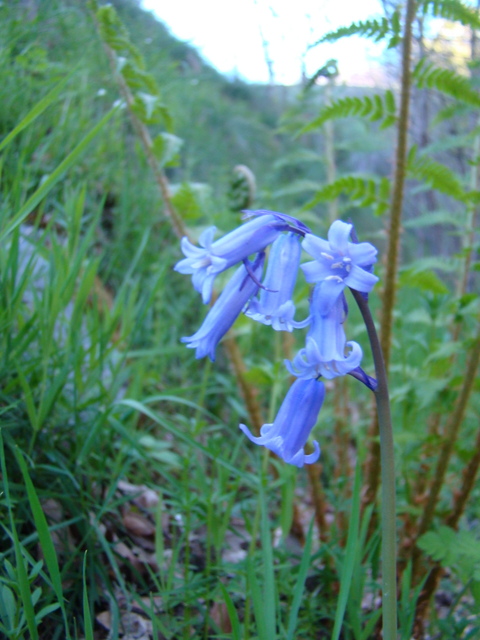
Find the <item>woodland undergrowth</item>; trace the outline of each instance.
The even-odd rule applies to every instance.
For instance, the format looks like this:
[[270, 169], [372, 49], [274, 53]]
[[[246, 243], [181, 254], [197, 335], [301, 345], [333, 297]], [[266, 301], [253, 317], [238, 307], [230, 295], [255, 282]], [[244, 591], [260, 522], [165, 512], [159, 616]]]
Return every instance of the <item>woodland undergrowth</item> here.
[[[291, 214], [323, 236], [334, 218], [353, 222], [359, 238], [379, 246], [379, 290], [370, 296], [388, 371], [395, 442], [398, 638], [480, 638], [480, 559], [478, 470], [480, 463], [480, 300], [478, 209], [480, 205], [479, 11], [456, 0], [385, 2], [383, 14], [318, 37], [312, 47], [358, 35], [386, 45], [390, 71], [386, 87], [362, 89], [339, 85], [337, 63], [330, 61], [302, 86], [265, 88], [223, 78], [131, 0], [118, 0], [108, 5], [70, 0], [0, 3], [0, 435], [1, 511], [0, 636], [13, 639], [178, 638], [367, 640], [381, 637], [380, 468], [378, 425], [370, 394], [344, 378], [326, 382], [329, 393], [314, 433], [323, 450], [319, 462], [298, 470], [253, 447], [237, 428], [244, 421], [257, 431], [273, 419], [290, 382], [280, 354], [293, 354], [303, 337], [270, 331], [241, 317], [219, 347], [216, 364], [197, 359], [179, 341], [199, 327], [199, 297], [173, 266], [181, 257], [179, 241], [184, 235], [195, 241], [208, 225], [227, 233], [240, 224], [242, 209], [269, 209]], [[466, 39], [461, 60], [432, 33], [443, 25], [453, 27]], [[364, 369], [374, 371], [360, 312], [350, 309], [349, 332], [364, 347]], [[307, 283], [296, 290], [299, 313], [306, 312]]]

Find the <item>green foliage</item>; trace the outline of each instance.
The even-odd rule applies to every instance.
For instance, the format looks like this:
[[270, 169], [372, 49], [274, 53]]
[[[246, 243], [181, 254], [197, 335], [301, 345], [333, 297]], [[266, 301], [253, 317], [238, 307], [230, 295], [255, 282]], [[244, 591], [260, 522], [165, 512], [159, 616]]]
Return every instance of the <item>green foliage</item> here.
[[238, 165], [234, 168], [228, 194], [230, 211], [238, 212], [247, 209], [252, 208], [256, 193], [256, 181], [253, 173], [246, 165]]
[[315, 84], [318, 79], [324, 77], [322, 78], [335, 79], [339, 72], [338, 69], [338, 63], [336, 59], [331, 59], [325, 64], [321, 66], [308, 80], [304, 88], [304, 93], [307, 93]]
[[468, 5], [460, 0], [421, 0], [419, 3], [419, 9], [425, 13], [429, 13], [438, 18], [442, 18], [453, 21], [457, 21], [464, 25], [469, 26], [474, 29], [480, 29], [480, 18], [477, 11], [473, 7]]
[[379, 19], [371, 19], [364, 21], [355, 22], [346, 27], [341, 27], [334, 31], [329, 32], [311, 46], [314, 47], [325, 42], [334, 42], [342, 38], [355, 35], [368, 37], [378, 42], [388, 37], [390, 38], [388, 47], [392, 48], [400, 42], [400, 16], [398, 11], [394, 11], [390, 19], [383, 17]]
[[388, 209], [389, 203], [388, 199], [390, 186], [388, 179], [377, 179], [365, 178], [354, 176], [344, 176], [318, 190], [310, 201], [304, 205], [303, 210], [311, 209], [321, 202], [329, 201], [337, 198], [342, 194], [347, 194], [355, 206], [362, 207], [374, 207], [375, 215], [381, 215]]
[[178, 185], [172, 185], [171, 191], [172, 197], [172, 201], [176, 209], [185, 221], [190, 223], [201, 218], [207, 208], [207, 203], [210, 193], [210, 189], [208, 185], [197, 183], [185, 183]]
[[415, 146], [410, 149], [408, 160], [408, 171], [410, 176], [418, 180], [426, 182], [430, 187], [458, 200], [463, 201], [469, 198], [458, 178], [452, 170], [445, 165], [434, 160], [430, 157], [426, 155], [417, 155], [417, 149]]
[[402, 270], [400, 274], [399, 281], [400, 286], [405, 287], [410, 287], [418, 289], [422, 291], [427, 291], [436, 294], [448, 294], [449, 290], [443, 281], [439, 278], [435, 272], [431, 270], [410, 268]]
[[319, 115], [311, 122], [300, 130], [299, 135], [307, 133], [320, 127], [328, 120], [343, 118], [353, 116], [359, 116], [368, 118], [371, 122], [382, 120], [381, 128], [386, 128], [396, 123], [396, 114], [395, 99], [392, 92], [388, 89], [383, 96], [376, 94], [372, 96], [358, 97], [350, 97], [342, 98], [331, 103], [322, 108]]
[[458, 573], [463, 582], [467, 582], [471, 580], [478, 584], [480, 581], [480, 542], [472, 532], [464, 530], [458, 531], [446, 526], [440, 526], [437, 531], [431, 531], [424, 534], [419, 540], [418, 544], [421, 549], [435, 561], [440, 563], [444, 567], [451, 569]]
[[152, 143], [152, 150], [158, 162], [161, 167], [172, 167], [179, 164], [179, 153], [183, 144], [183, 140], [171, 133], [162, 132], [155, 137]]
[[96, 12], [100, 35], [105, 44], [116, 54], [116, 71], [121, 74], [126, 84], [133, 93], [134, 97], [132, 108], [139, 119], [145, 124], [149, 125], [163, 120], [168, 130], [173, 127], [172, 119], [168, 110], [162, 101], [157, 83], [153, 75], [145, 70], [145, 62], [139, 51], [131, 42], [127, 31], [113, 6], [108, 4], [98, 8]]
[[428, 63], [426, 58], [422, 58], [416, 66], [413, 72], [413, 76], [419, 88], [427, 87], [435, 89], [453, 97], [458, 100], [475, 107], [480, 107], [480, 93], [472, 88], [470, 80], [451, 69], [439, 68], [432, 64]]

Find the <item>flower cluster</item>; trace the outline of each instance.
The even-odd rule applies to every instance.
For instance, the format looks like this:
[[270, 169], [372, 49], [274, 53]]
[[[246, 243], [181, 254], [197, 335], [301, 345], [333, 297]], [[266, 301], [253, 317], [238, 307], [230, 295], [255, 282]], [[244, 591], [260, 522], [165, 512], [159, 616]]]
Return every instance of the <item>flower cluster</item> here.
[[[306, 225], [286, 214], [261, 210], [246, 212], [247, 222], [214, 242], [215, 226], [208, 229], [199, 237], [200, 248], [183, 238], [181, 245], [185, 257], [174, 266], [177, 272], [191, 275], [194, 288], [201, 294], [204, 303], [210, 303], [215, 277], [233, 266], [238, 267], [195, 334], [181, 339], [190, 348], [196, 349], [196, 358], [208, 356], [214, 361], [216, 346], [241, 313], [276, 330], [288, 331], [308, 327], [305, 345], [291, 361], [284, 361], [288, 371], [297, 378], [289, 390], [273, 423], [263, 425], [259, 437], [254, 436], [245, 424], [239, 426], [252, 442], [267, 447], [286, 462], [300, 467], [316, 461], [321, 453], [318, 443], [314, 441], [314, 451], [306, 456], [304, 447], [315, 424], [325, 396], [325, 388], [322, 380], [350, 374], [374, 390], [376, 382], [361, 369], [362, 349], [357, 343], [346, 339], [344, 325], [348, 312], [344, 289], [348, 287], [367, 295], [379, 279], [372, 273], [377, 251], [370, 243], [350, 242], [354, 226], [337, 219], [331, 226], [326, 240], [315, 236]], [[292, 298], [299, 270], [313, 286], [309, 302], [309, 316], [301, 321], [295, 320], [296, 309]], [[302, 249], [312, 257], [312, 261], [300, 264]], [[270, 245], [269, 256], [264, 276], [266, 250]]]

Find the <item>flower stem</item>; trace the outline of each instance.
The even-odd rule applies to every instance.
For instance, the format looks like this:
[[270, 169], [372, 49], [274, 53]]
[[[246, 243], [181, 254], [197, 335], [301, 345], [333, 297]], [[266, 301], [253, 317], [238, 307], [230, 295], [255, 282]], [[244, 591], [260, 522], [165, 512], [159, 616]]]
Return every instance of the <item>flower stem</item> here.
[[383, 618], [383, 640], [397, 640], [397, 596], [396, 573], [396, 519], [395, 496], [395, 477], [393, 435], [386, 369], [378, 336], [370, 309], [367, 302], [361, 293], [351, 290], [359, 308], [366, 326], [373, 355], [378, 386], [375, 392], [380, 438], [381, 480], [381, 522], [382, 544], [382, 596]]

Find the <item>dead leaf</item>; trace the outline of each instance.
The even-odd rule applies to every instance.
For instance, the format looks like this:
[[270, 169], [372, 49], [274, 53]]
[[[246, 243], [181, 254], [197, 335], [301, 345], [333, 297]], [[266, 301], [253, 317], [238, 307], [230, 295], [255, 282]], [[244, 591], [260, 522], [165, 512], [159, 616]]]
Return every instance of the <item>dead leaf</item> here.
[[139, 536], [150, 537], [155, 535], [155, 527], [146, 517], [141, 514], [130, 511], [123, 515], [123, 523], [127, 530], [135, 535]]

